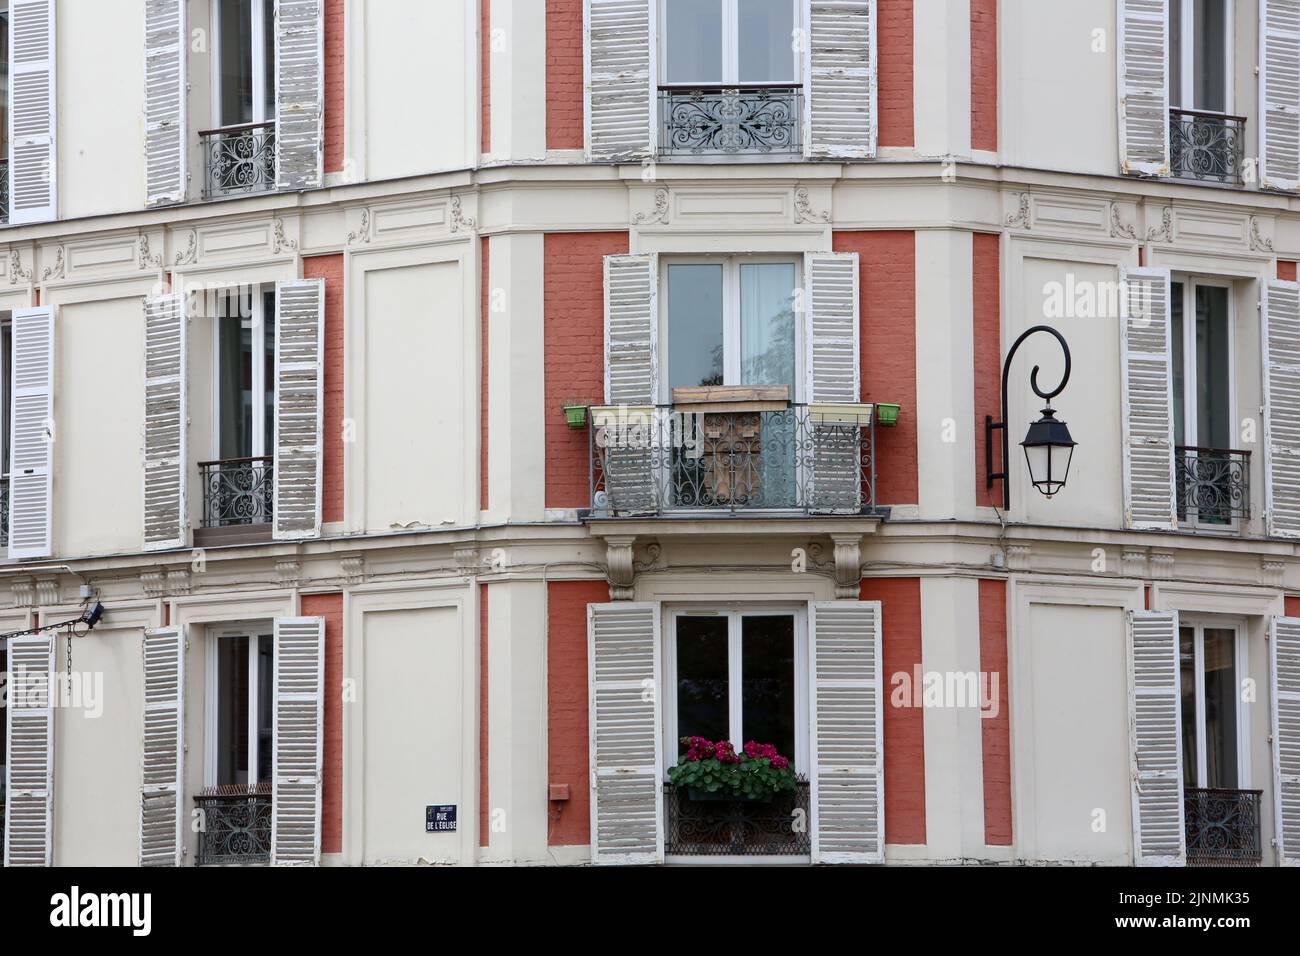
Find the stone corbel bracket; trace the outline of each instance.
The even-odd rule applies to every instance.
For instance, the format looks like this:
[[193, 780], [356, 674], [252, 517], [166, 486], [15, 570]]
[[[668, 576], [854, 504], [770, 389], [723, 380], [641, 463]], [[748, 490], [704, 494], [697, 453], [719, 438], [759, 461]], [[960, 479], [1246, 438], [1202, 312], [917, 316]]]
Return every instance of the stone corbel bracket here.
[[635, 535], [611, 535], [606, 538], [606, 572], [611, 601], [632, 600], [636, 565], [634, 553]]
[[861, 550], [862, 534], [832, 534], [837, 599], [856, 600], [860, 597], [862, 571]]

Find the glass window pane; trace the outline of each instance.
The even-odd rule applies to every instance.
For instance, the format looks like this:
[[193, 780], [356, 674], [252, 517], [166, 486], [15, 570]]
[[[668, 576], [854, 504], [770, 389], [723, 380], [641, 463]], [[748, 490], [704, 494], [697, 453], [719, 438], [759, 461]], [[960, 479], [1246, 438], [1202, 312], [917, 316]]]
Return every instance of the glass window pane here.
[[[0, 767], [7, 767], [7, 732], [2, 732], [0, 736]], [[8, 694], [3, 692], [0, 696], [0, 727], [7, 727], [6, 703]], [[7, 651], [0, 647], [0, 673], [7, 673]]]
[[1168, 43], [1169, 67], [1169, 99], [1171, 108], [1183, 106], [1181, 94], [1182, 57], [1181, 52], [1182, 25], [1181, 0], [1172, 0], [1168, 5], [1168, 24], [1169, 28]]
[[728, 622], [724, 616], [678, 616], [676, 620], [677, 688], [678, 736], [700, 736], [713, 741], [729, 739]]
[[273, 737], [273, 702], [272, 698], [274, 671], [274, 644], [273, 635], [261, 635], [258, 639], [258, 709], [257, 716], [258, 738], [258, 783], [271, 783], [273, 761], [272, 741]]
[[0, 396], [4, 397], [0, 405], [0, 436], [4, 437], [0, 445], [0, 474], [8, 475], [10, 464], [10, 417], [11, 405], [10, 382], [10, 357], [12, 353], [12, 325], [6, 324], [0, 327]]
[[784, 384], [789, 388], [791, 401], [795, 398], [795, 325], [793, 307], [795, 283], [795, 267], [793, 263], [763, 263], [759, 264], [742, 264], [740, 271], [741, 347], [741, 385], [767, 385]]
[[750, 740], [774, 745], [783, 756], [794, 760], [795, 730], [795, 650], [793, 617], [786, 615], [745, 616], [742, 621], [742, 745]]
[[274, 436], [275, 432], [274, 413], [275, 371], [275, 291], [268, 291], [263, 294], [263, 313], [264, 385], [262, 401], [264, 420], [264, 440], [261, 455], [271, 456], [274, 451]]
[[1176, 444], [1187, 444], [1185, 433], [1185, 357], [1183, 328], [1184, 324], [1184, 285], [1180, 282], [1171, 282], [1171, 318], [1173, 394], [1174, 416], [1174, 440]]
[[247, 636], [217, 638], [218, 663], [217, 708], [218, 785], [248, 784], [248, 701], [249, 697], [248, 650], [249, 646]]
[[722, 293], [723, 271], [721, 264], [670, 264], [668, 268], [669, 388], [723, 384], [723, 326]]
[[223, 126], [239, 125], [253, 121], [252, 56], [252, 5], [250, 0], [221, 0], [218, 16], [219, 94], [219, 124]]
[[722, 81], [722, 0], [667, 0], [665, 5], [666, 79], [668, 83], [718, 83]]
[[8, 108], [9, 64], [9, 23], [8, 10], [0, 11], [0, 158], [7, 158], [8, 152], [8, 133], [9, 129]]
[[739, 4], [739, 82], [792, 82], [794, 78], [794, 63], [792, 46], [794, 22], [794, 4], [789, 0], [738, 0]]
[[1235, 659], [1235, 632], [1230, 629], [1208, 629], [1204, 630], [1205, 736], [1208, 787], [1234, 789], [1238, 787], [1237, 765], [1238, 761]]
[[244, 458], [254, 454], [252, 442], [252, 383], [253, 371], [251, 294], [245, 290], [220, 297], [218, 314], [219, 342], [219, 457], [223, 459]]
[[1184, 786], [1194, 788], [1199, 787], [1197, 770], [1198, 766], [1196, 731], [1196, 691], [1194, 637], [1194, 628], [1180, 627], [1179, 632], [1179, 651], [1183, 766]]
[[262, 70], [264, 81], [264, 100], [261, 121], [271, 122], [275, 116], [274, 38], [274, 0], [263, 0], [263, 31]]
[[1227, 113], [1227, 77], [1225, 37], [1227, 33], [1227, 0], [1194, 0], [1193, 71], [1195, 90], [1195, 109]]
[[1204, 447], [1229, 449], [1232, 445], [1232, 427], [1230, 397], [1230, 352], [1228, 288], [1198, 285], [1196, 289], [1197, 444]]

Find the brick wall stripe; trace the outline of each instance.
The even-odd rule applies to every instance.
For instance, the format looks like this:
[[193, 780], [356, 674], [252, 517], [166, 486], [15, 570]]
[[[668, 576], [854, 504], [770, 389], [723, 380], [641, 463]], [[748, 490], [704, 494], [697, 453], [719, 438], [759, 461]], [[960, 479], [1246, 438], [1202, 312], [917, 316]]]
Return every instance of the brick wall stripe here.
[[993, 151], [997, 150], [998, 104], [998, 25], [997, 16], [998, 0], [970, 0], [971, 88], [971, 144], [973, 149]]
[[488, 670], [489, 624], [488, 584], [482, 582], [479, 586], [479, 688], [479, 732], [478, 737], [479, 767], [479, 846], [485, 848], [490, 845], [489, 740], [489, 674]]
[[584, 106], [583, 99], [584, 65], [583, 33], [584, 27], [582, 0], [546, 0], [546, 132], [548, 149], [584, 149]]
[[345, 98], [346, 82], [345, 61], [346, 49], [345, 34], [345, 0], [325, 0], [324, 13], [323, 63], [324, 83], [324, 172], [338, 172], [343, 170], [345, 157]]
[[480, 269], [481, 295], [480, 300], [480, 396], [479, 421], [480, 430], [479, 479], [479, 509], [488, 510], [490, 506], [489, 481], [489, 412], [490, 400], [489, 377], [489, 335], [490, 331], [489, 312], [490, 297], [489, 293], [490, 273], [489, 261], [490, 239], [485, 236], [480, 239], [481, 262]]
[[344, 495], [344, 395], [345, 359], [344, 298], [344, 258], [341, 253], [303, 258], [303, 273], [305, 278], [322, 278], [325, 285], [325, 307], [324, 402], [322, 422], [323, 451], [322, 470], [322, 522], [342, 522], [345, 518]]
[[1006, 628], [1006, 582], [999, 579], [981, 579], [979, 583], [980, 667], [991, 683], [995, 673], [998, 680], [997, 716], [981, 719], [984, 817], [985, 843], [991, 845], [1010, 845], [1012, 841], [1012, 817], [1008, 647]]
[[481, 152], [486, 155], [491, 149], [490, 123], [491, 109], [491, 69], [490, 49], [491, 43], [491, 0], [479, 0], [480, 14], [480, 106]]
[[913, 0], [877, 0], [877, 72], [878, 146], [910, 147], [914, 145], [913, 16]]
[[[987, 485], [985, 417], [992, 416], [995, 422], [1001, 418], [1000, 403], [1001, 352], [1000, 327], [1000, 238], [997, 234], [974, 233], [972, 245], [973, 309], [974, 334], [973, 338], [975, 434], [975, 501], [979, 505], [1001, 506], [1001, 485], [997, 482], [991, 489]], [[994, 448], [994, 471], [1002, 470], [999, 450]]]
[[324, 618], [325, 622], [321, 833], [321, 853], [341, 853], [343, 830], [343, 736], [342, 693], [344, 646], [343, 595], [338, 592], [304, 595], [301, 600], [301, 613], [305, 616]]
[[1297, 264], [1295, 261], [1281, 260], [1277, 260], [1277, 278], [1281, 280], [1292, 281], [1296, 281], [1297, 277]]

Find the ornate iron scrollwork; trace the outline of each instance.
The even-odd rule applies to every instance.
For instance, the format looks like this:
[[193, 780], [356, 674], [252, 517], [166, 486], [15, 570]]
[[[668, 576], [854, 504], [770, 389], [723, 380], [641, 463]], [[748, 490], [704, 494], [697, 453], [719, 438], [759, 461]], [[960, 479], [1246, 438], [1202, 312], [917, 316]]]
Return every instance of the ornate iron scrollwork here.
[[274, 190], [276, 182], [275, 151], [275, 125], [271, 123], [238, 126], [201, 132], [200, 136], [205, 158], [205, 197], [210, 198], [235, 194], [253, 193]]
[[270, 862], [272, 829], [271, 788], [267, 783], [251, 786], [227, 786], [212, 788], [195, 796], [195, 806], [203, 812], [203, 828], [199, 833], [197, 865], [265, 864]]
[[1242, 183], [1242, 164], [1245, 139], [1244, 133], [1245, 119], [1241, 117], [1174, 109], [1170, 113], [1170, 175], [1176, 178], [1234, 184]]
[[206, 462], [199, 463], [203, 494], [203, 527], [210, 528], [235, 525], [267, 523], [271, 521], [273, 508], [273, 459], [269, 456]]
[[796, 153], [800, 151], [800, 115], [801, 93], [794, 87], [766, 87], [754, 89], [732, 88], [712, 89], [662, 90], [660, 94], [662, 127], [661, 152], [667, 155], [688, 154]]
[[1260, 805], [1261, 790], [1209, 789], [1189, 788], [1184, 790], [1185, 827], [1188, 862], [1215, 865], [1257, 865], [1261, 859]]
[[1250, 451], [1177, 446], [1175, 453], [1177, 501], [1180, 520], [1192, 519], [1211, 524], [1229, 524], [1236, 519], [1248, 519], [1250, 515], [1249, 477], [1250, 467]]
[[811, 854], [811, 842], [807, 824], [810, 817], [809, 783], [801, 779], [794, 791], [774, 794], [770, 802], [737, 800], [693, 800], [686, 789], [664, 784], [665, 832], [665, 853], [669, 855], [746, 856], [805, 856]]

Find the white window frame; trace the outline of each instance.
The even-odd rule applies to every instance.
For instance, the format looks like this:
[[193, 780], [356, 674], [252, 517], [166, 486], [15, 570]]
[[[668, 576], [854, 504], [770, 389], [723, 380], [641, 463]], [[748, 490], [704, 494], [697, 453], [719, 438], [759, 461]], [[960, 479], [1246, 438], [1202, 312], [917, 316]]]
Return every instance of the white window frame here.
[[[1173, 284], [1182, 284], [1183, 393], [1183, 432], [1181, 444], [1185, 447], [1197, 447], [1199, 433], [1196, 404], [1197, 380], [1195, 311], [1196, 291], [1198, 287], [1226, 288], [1228, 341], [1228, 413], [1230, 421], [1236, 421], [1237, 415], [1236, 360], [1237, 356], [1236, 334], [1235, 291], [1232, 280], [1197, 276], [1175, 272], [1171, 277], [1171, 293]], [[1223, 531], [1238, 530], [1241, 518], [1234, 518], [1228, 523], [1204, 523], [1188, 509], [1188, 519], [1195, 527]]]
[[[228, 301], [243, 294], [244, 289], [251, 288], [251, 315], [249, 319], [239, 318], [244, 327], [265, 333], [267, 292], [274, 294], [274, 285], [259, 283], [248, 286], [233, 287], [220, 291], [217, 297], [217, 314], [212, 323], [212, 344], [213, 366], [212, 393], [212, 460], [221, 460], [221, 418], [223, 410], [221, 406], [221, 323], [231, 319], [223, 314], [222, 298]], [[264, 342], [261, 348], [252, 348], [253, 365], [252, 388], [255, 397], [266, 394], [268, 382], [274, 385], [274, 358], [267, 358]], [[259, 406], [252, 415], [252, 448], [249, 457], [265, 457], [274, 454], [266, 433], [264, 410]]]
[[683, 604], [666, 607], [667, 626], [662, 629], [664, 678], [665, 684], [663, 719], [665, 767], [676, 765], [680, 753], [677, 708], [676, 621], [681, 616], [714, 616], [727, 618], [728, 624], [729, 733], [738, 753], [744, 745], [742, 710], [742, 618], [760, 616], [792, 616], [794, 624], [795, 753], [791, 757], [796, 773], [806, 776], [809, 768], [810, 752], [808, 709], [808, 643], [806, 605], [772, 605], [730, 602], [703, 604]]
[[[266, 23], [264, 3], [259, 0], [249, 0], [251, 8], [252, 55], [251, 60], [253, 100], [252, 118], [246, 122], [253, 124], [274, 122], [275, 115], [264, 115], [268, 99], [266, 85], [265, 41], [267, 32], [274, 29], [273, 23]], [[221, 88], [221, 51], [220, 8], [223, 3], [236, 2], [241, 0], [213, 0], [211, 7], [211, 31], [212, 41], [211, 70], [213, 121], [213, 128], [226, 128], [220, 121], [222, 117]]]
[[[1225, 88], [1224, 93], [1225, 111], [1208, 110], [1199, 105], [1188, 105], [1188, 101], [1194, 103], [1195, 85], [1194, 57], [1195, 53], [1195, 0], [1169, 0], [1171, 8], [1175, 5], [1180, 5], [1180, 20], [1179, 53], [1180, 75], [1176, 78], [1170, 76], [1171, 86], [1169, 100], [1174, 109], [1190, 110], [1227, 116], [1232, 115], [1235, 102], [1234, 91], [1234, 46], [1236, 9], [1233, 0], [1225, 0], [1224, 51]], [[1177, 83], [1177, 97], [1173, 87]], [[1173, 106], [1176, 99], [1179, 105]]]
[[[669, 44], [667, 8], [669, 0], [657, 0], [658, 47], [660, 51], [658, 69], [659, 85], [666, 88], [687, 89], [715, 86], [731, 88], [741, 87], [758, 88], [787, 85], [802, 86], [802, 55], [794, 50], [793, 36], [789, 38], [793, 68], [790, 81], [778, 80], [739, 82], [739, 0], [720, 0], [722, 8], [722, 73], [720, 79], [670, 83], [667, 76], [667, 63]], [[792, 29], [806, 29], [802, 0], [788, 0], [792, 7]]]
[[[733, 254], [706, 256], [661, 256], [659, 270], [659, 295], [660, 309], [658, 334], [660, 390], [662, 404], [671, 404], [669, 326], [669, 273], [672, 265], [721, 265], [723, 270], [722, 294], [723, 344], [723, 385], [728, 386], [739, 385], [741, 376], [741, 291], [740, 276], [742, 264], [773, 264], [794, 265], [794, 284], [791, 295], [801, 296], [803, 287], [803, 262], [801, 256], [774, 254]], [[805, 324], [796, 311], [794, 350], [794, 383], [789, 399], [791, 403], [802, 403], [805, 386]]]
[[272, 620], [251, 625], [209, 628], [208, 634], [205, 669], [206, 673], [204, 786], [208, 788], [216, 786], [219, 767], [217, 737], [219, 697], [219, 640], [248, 638], [248, 686], [248, 750], [249, 786], [255, 786], [259, 755], [258, 736], [259, 642], [264, 639], [274, 642], [274, 628]]
[[[1233, 650], [1235, 689], [1234, 694], [1237, 755], [1237, 790], [1251, 789], [1250, 737], [1247, 712], [1241, 700], [1241, 682], [1249, 673], [1248, 639], [1246, 629], [1239, 620], [1217, 618], [1213, 615], [1189, 617], [1180, 615], [1178, 639], [1181, 653], [1181, 632], [1184, 627], [1194, 629], [1194, 661], [1193, 668], [1195, 689], [1196, 775], [1198, 790], [1208, 787], [1208, 764], [1205, 734], [1205, 703], [1204, 632], [1208, 629], [1233, 631]], [[1183, 786], [1187, 785], [1188, 776], [1185, 772]], [[1182, 730], [1180, 726], [1180, 748]]]

